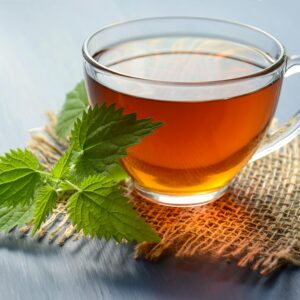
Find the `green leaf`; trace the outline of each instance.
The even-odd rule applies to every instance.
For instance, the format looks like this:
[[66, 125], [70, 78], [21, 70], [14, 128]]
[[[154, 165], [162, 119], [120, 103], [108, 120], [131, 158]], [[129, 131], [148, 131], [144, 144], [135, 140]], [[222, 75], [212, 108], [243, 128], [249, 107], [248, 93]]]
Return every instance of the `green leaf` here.
[[0, 157], [0, 205], [4, 204], [7, 206], [16, 206], [20, 204], [22, 206], [30, 202], [33, 197], [36, 188], [41, 182], [41, 177], [40, 172], [42, 169], [42, 167], [35, 156], [31, 152], [27, 150], [23, 151], [19, 149], [17, 150], [12, 150], [4, 156]]
[[113, 178], [115, 180], [113, 181], [119, 182], [124, 180], [128, 178], [129, 177], [125, 170], [123, 169], [119, 163], [118, 163], [111, 165], [107, 170], [107, 175]]
[[36, 202], [36, 206], [34, 216], [34, 227], [32, 233], [33, 234], [34, 234], [56, 205], [58, 198], [57, 192], [56, 191], [52, 186], [48, 185], [46, 185], [39, 189], [39, 190], [36, 194], [35, 200]]
[[15, 207], [12, 206], [10, 207], [3, 205], [0, 206], [0, 230], [6, 232], [8, 232], [17, 226], [22, 225], [29, 223], [33, 219], [35, 206], [33, 202], [29, 205], [21, 206], [19, 205]]
[[82, 175], [99, 173], [107, 170], [117, 163], [121, 157], [125, 156], [128, 148], [139, 143], [141, 139], [151, 134], [156, 129], [163, 124], [156, 121], [154, 124], [150, 118], [139, 120], [136, 119], [136, 114], [123, 115], [123, 109], [115, 110], [115, 105], [107, 106], [104, 104], [100, 107], [90, 108], [82, 114], [82, 118], [76, 121], [72, 134], [72, 142], [74, 146], [74, 150], [79, 154], [75, 162], [77, 172]]
[[51, 173], [55, 178], [59, 179], [63, 179], [67, 178], [70, 173], [71, 167], [72, 153], [73, 155], [72, 148], [71, 146], [57, 162], [54, 166], [51, 172]]
[[73, 127], [74, 123], [76, 119], [81, 117], [82, 114], [88, 105], [88, 98], [84, 83], [82, 80], [74, 89], [66, 95], [65, 103], [64, 103], [63, 107], [58, 116], [58, 122], [56, 128], [56, 132], [59, 137], [63, 138], [67, 136], [71, 131]]
[[81, 190], [75, 193], [69, 200], [67, 204], [68, 212], [73, 223], [78, 231], [82, 229], [85, 235], [96, 236], [100, 239], [104, 236], [107, 240], [113, 237], [116, 241], [120, 241], [124, 238], [129, 241], [139, 241], [158, 242], [159, 238], [150, 226], [141, 218], [137, 214], [129, 203], [127, 198], [124, 197], [115, 182], [107, 177], [97, 175], [89, 177], [83, 181], [80, 187]]

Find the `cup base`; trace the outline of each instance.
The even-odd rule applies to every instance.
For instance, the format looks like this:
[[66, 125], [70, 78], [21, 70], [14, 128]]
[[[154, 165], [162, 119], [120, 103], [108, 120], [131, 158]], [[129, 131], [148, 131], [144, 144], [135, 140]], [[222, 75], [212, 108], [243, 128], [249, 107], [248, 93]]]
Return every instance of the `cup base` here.
[[201, 206], [213, 202], [218, 199], [224, 195], [229, 185], [227, 185], [218, 190], [212, 192], [204, 193], [199, 193], [187, 195], [172, 195], [154, 192], [144, 188], [137, 184], [138, 183], [133, 182], [134, 188], [139, 195], [148, 200], [157, 204], [166, 206], [181, 207], [186, 207]]

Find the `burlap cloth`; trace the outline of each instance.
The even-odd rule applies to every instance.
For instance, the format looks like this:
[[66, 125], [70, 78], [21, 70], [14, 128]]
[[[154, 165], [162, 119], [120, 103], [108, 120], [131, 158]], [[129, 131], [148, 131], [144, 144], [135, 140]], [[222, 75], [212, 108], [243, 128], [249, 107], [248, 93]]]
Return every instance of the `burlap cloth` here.
[[[168, 253], [172, 253], [178, 257], [197, 257], [205, 254], [222, 259], [235, 258], [239, 266], [250, 265], [253, 270], [259, 270], [263, 275], [267, 275], [280, 267], [290, 264], [300, 266], [300, 175], [299, 170], [300, 136], [280, 150], [260, 160], [249, 164], [238, 176], [225, 196], [216, 202], [201, 207], [191, 208], [175, 208], [160, 206], [143, 200], [128, 187], [126, 190], [137, 211], [146, 219], [161, 236], [161, 242], [157, 244], [144, 243], [136, 245], [136, 255], [151, 260], [156, 260]], [[34, 152], [47, 169], [61, 156], [66, 145], [62, 142], [57, 140], [53, 129], [56, 121], [55, 116], [50, 114], [50, 123], [43, 131], [33, 132], [28, 148]], [[53, 213], [37, 233], [38, 238], [48, 237], [48, 239], [62, 245], [68, 240], [77, 239], [80, 235], [70, 223], [63, 203], [60, 203]], [[21, 231], [26, 232], [30, 230], [30, 226], [24, 226]]]

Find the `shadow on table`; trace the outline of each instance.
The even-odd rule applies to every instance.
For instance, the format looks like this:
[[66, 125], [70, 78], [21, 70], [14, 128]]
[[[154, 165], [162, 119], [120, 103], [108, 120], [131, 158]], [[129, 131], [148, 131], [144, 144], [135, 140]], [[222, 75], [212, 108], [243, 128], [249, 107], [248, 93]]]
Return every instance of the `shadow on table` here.
[[261, 299], [275, 299], [272, 292], [278, 288], [278, 284], [286, 291], [291, 286], [291, 282], [290, 278], [295, 274], [295, 269], [283, 270], [276, 273], [269, 277], [263, 277], [247, 268], [238, 268], [234, 261], [230, 262], [223, 260], [214, 260], [208, 257], [204, 257], [197, 259], [180, 259], [172, 257], [168, 257], [157, 262], [151, 262], [143, 260], [137, 260], [133, 259], [133, 250], [131, 246], [125, 245], [120, 245], [116, 246], [114, 242], [94, 241], [92, 244], [81, 241], [77, 246], [69, 250], [74, 254], [84, 250], [86, 254], [90, 259], [90, 264], [86, 271], [86, 276], [96, 284], [103, 285], [104, 282], [111, 290], [117, 289], [118, 293], [128, 295], [132, 292], [136, 295], [140, 292], [140, 295], [157, 298], [188, 299], [260, 299], [262, 294], [265, 296]]
[[[13, 235], [0, 235], [0, 249], [5, 249], [9, 251], [13, 251], [17, 254], [30, 254], [32, 262], [40, 263], [45, 260], [55, 268], [50, 269], [44, 264], [45, 272], [50, 273], [61, 282], [61, 288], [71, 289], [74, 294], [87, 290], [94, 291], [103, 290], [108, 291], [112, 299], [254, 299], [298, 299], [293, 293], [297, 292], [300, 273], [291, 268], [277, 273], [267, 278], [253, 272], [247, 268], [238, 268], [234, 262], [229, 263], [223, 260], [213, 260], [207, 256], [197, 259], [178, 259], [171, 256], [157, 262], [151, 262], [143, 260], [134, 260], [133, 255], [133, 248], [125, 244], [117, 245], [112, 241], [87, 240], [81, 239], [76, 242], [70, 242], [61, 248], [50, 244], [46, 241], [39, 242], [27, 237], [23, 239]], [[49, 278], [48, 274], [40, 273], [41, 278]], [[78, 293], [77, 299], [81, 299]]]
[[21, 235], [17, 233], [17, 234], [13, 232], [14, 233], [6, 234], [0, 233], [0, 249], [4, 248], [10, 251], [23, 252], [27, 254], [33, 255], [37, 255], [39, 253], [45, 253], [48, 255], [54, 255], [58, 253], [59, 251], [59, 247], [43, 243], [41, 243], [32, 238], [28, 236]]

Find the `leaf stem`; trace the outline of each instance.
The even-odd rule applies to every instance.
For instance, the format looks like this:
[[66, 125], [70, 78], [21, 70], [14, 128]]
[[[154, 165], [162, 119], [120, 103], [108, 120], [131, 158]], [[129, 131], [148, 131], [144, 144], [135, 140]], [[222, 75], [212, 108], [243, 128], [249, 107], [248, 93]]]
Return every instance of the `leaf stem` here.
[[51, 173], [44, 171], [39, 170], [38, 173], [40, 173], [41, 175], [48, 176], [46, 177], [52, 176]]
[[68, 180], [65, 180], [63, 181], [73, 189], [77, 191], [80, 191], [80, 188]]

